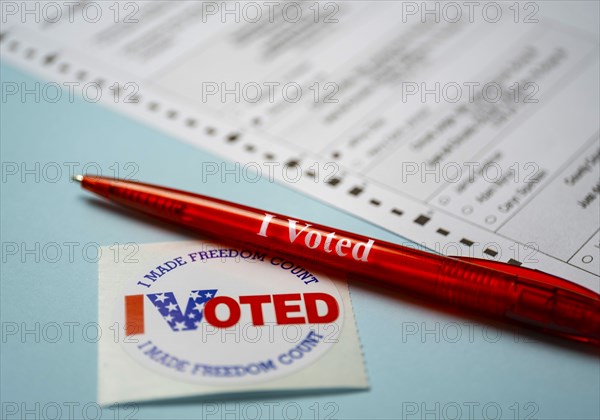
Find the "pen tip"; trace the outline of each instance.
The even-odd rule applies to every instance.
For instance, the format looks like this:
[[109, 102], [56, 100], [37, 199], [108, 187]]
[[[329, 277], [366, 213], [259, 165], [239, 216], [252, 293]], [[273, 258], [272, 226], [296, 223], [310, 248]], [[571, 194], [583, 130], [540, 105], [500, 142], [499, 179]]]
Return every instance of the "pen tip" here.
[[83, 175], [74, 175], [72, 178], [72, 180], [80, 183], [83, 181]]

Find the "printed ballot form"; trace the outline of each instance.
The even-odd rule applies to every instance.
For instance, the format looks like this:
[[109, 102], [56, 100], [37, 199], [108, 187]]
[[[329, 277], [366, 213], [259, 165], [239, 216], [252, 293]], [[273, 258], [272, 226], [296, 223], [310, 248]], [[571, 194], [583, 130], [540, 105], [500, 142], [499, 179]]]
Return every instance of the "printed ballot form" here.
[[[551, 2], [244, 2], [89, 2], [3, 3], [2, 58], [60, 86], [62, 94], [99, 102], [235, 163], [240, 177], [266, 176], [405, 237], [439, 253], [492, 259], [546, 271], [598, 291], [600, 270], [600, 223], [599, 56], [598, 35], [579, 28], [577, 23], [555, 17], [557, 8], [548, 9]], [[203, 176], [225, 176], [221, 163], [203, 162]], [[21, 86], [7, 86], [2, 94], [22, 95]], [[598, 12], [595, 4], [585, 3], [592, 14]], [[57, 95], [48, 88], [42, 95]]]

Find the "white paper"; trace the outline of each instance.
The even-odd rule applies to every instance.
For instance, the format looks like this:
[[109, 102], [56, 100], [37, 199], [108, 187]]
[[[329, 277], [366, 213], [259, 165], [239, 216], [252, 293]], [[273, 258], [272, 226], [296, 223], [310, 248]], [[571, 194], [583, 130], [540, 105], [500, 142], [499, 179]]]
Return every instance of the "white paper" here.
[[[117, 9], [105, 2], [101, 19], [92, 23], [92, 7], [74, 10], [71, 23], [66, 8], [57, 24], [23, 18], [19, 11], [8, 15], [1, 57], [58, 82], [103, 82], [104, 103], [187, 142], [243, 164], [237, 172], [245, 177], [257, 170], [303, 192], [402, 235], [437, 252], [495, 259], [547, 271], [599, 291], [599, 241], [598, 74], [600, 70], [597, 36], [562, 15], [573, 12], [568, 2], [477, 2], [471, 16], [466, 5], [458, 2], [462, 16], [454, 23], [452, 11], [442, 2], [308, 2], [274, 6], [272, 20], [267, 2], [157, 2], [125, 2]], [[597, 3], [583, 2], [581, 16], [597, 16]], [[206, 176], [221, 176], [218, 166], [202, 167]], [[428, 7], [435, 11], [428, 15], [410, 8]], [[264, 18], [253, 23], [257, 4]], [[115, 102], [114, 83], [121, 88]], [[302, 19], [292, 20], [299, 7]], [[493, 16], [501, 6], [498, 22]]]

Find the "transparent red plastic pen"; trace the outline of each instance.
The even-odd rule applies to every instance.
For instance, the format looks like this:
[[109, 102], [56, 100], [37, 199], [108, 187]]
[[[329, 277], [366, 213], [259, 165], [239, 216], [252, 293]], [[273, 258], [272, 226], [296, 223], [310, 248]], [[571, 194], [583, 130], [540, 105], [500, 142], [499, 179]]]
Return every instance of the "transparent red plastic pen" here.
[[442, 256], [340, 230], [205, 196], [143, 183], [93, 176], [74, 176], [84, 188], [117, 203], [236, 246], [266, 250], [273, 254], [321, 267], [339, 270], [355, 279], [382, 282], [419, 296], [490, 317], [509, 321], [555, 335], [600, 346], [600, 295], [588, 289], [563, 279], [539, 271], [481, 259]]

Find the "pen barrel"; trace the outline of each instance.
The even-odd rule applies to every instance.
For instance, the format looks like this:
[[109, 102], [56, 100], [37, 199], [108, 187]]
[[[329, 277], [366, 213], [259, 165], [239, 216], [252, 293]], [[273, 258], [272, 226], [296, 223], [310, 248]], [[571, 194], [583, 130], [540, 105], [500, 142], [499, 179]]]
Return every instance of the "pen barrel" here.
[[[360, 280], [376, 280], [408, 292], [499, 319], [510, 320], [578, 340], [600, 344], [600, 300], [597, 294], [590, 292], [586, 295], [541, 282], [535, 282], [489, 265], [487, 261], [446, 257], [416, 249], [330, 228], [209, 197], [141, 183], [86, 176], [81, 183], [83, 187], [122, 205], [242, 248], [259, 249], [274, 258], [284, 257], [297, 264], [306, 264], [308, 268], [335, 270], [339, 273]], [[520, 269], [527, 274], [534, 270]]]
[[506, 312], [507, 306], [513, 296], [516, 277], [475, 265], [466, 263], [460, 260], [448, 258], [441, 266], [437, 274], [435, 295], [438, 299], [458, 307], [468, 308], [496, 316], [502, 316]]
[[533, 282], [521, 276], [503, 273], [455, 259], [449, 259], [443, 265], [438, 275], [438, 289], [436, 294], [439, 299], [457, 307], [470, 309], [505, 320], [514, 321], [548, 333], [595, 344], [600, 344], [600, 299], [540, 282]]

